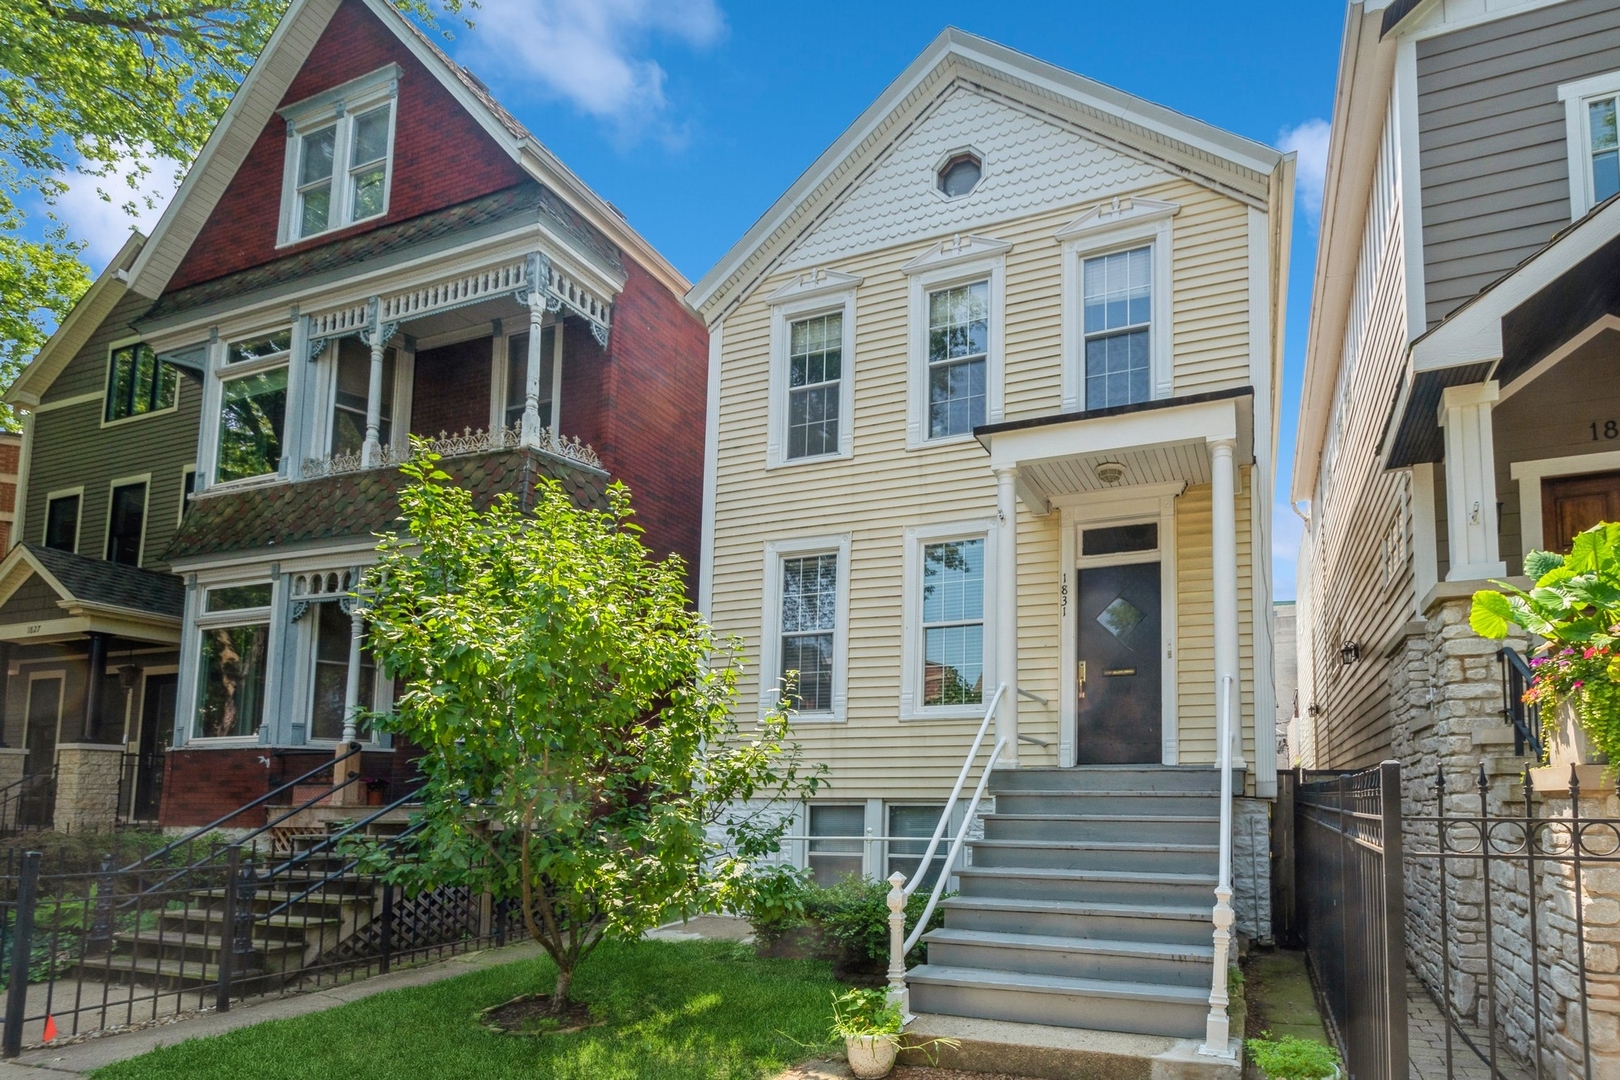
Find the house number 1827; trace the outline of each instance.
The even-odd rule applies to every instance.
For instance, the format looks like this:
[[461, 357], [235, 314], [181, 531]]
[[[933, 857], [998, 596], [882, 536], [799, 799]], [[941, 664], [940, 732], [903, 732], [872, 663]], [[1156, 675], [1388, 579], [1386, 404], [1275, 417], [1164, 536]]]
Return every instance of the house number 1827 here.
[[1590, 424], [1593, 441], [1608, 440], [1614, 440], [1620, 437], [1620, 420], [1611, 419], [1604, 421], [1595, 421]]

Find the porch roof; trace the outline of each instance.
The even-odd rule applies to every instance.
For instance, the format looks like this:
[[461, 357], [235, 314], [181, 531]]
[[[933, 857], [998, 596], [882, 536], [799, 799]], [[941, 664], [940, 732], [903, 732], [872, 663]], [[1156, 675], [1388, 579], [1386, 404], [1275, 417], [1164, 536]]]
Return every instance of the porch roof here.
[[[0, 563], [0, 641], [47, 641], [78, 637], [91, 632], [102, 632], [136, 640], [170, 643], [178, 641], [185, 589], [174, 574], [158, 572], [19, 542]], [[31, 595], [18, 595], [32, 581], [38, 582]]]
[[1620, 318], [1620, 197], [1612, 197], [1566, 228], [1504, 276], [1489, 285], [1413, 342], [1409, 370], [1397, 389], [1386, 424], [1383, 454], [1387, 469], [1442, 460], [1443, 442], [1437, 412], [1444, 389], [1494, 379], [1504, 387], [1537, 373], [1540, 366], [1561, 356], [1566, 346], [1596, 324]]
[[[368, 537], [398, 530], [400, 518], [399, 494], [406, 481], [397, 468], [379, 467], [296, 481], [210, 489], [193, 496], [190, 508], [165, 557], [194, 564], [210, 556], [261, 549], [282, 550], [287, 546]], [[438, 465], [458, 485], [473, 491], [475, 504], [482, 508], [502, 493], [514, 493], [525, 503], [541, 477], [557, 478], [579, 506], [605, 509], [606, 474], [533, 448], [514, 448], [444, 458]]]
[[[1252, 461], [1254, 388], [1243, 386], [1125, 405], [1045, 416], [980, 426], [973, 432], [990, 455], [992, 469], [1015, 468], [1020, 496], [1035, 514], [1047, 513], [1055, 496], [1174, 481], [1200, 485], [1210, 481], [1208, 444], [1213, 441], [1233, 440], [1239, 465]], [[1107, 482], [1097, 471], [1101, 465], [1122, 466], [1120, 478]]]

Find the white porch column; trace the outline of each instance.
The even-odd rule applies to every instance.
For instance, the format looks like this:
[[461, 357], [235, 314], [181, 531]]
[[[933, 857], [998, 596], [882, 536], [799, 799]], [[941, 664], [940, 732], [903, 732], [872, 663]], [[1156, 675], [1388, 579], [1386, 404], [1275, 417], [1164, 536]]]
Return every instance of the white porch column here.
[[[1224, 439], [1209, 443], [1212, 478], [1212, 536], [1215, 700], [1217, 704], [1217, 724], [1224, 680], [1229, 677], [1234, 688], [1240, 686], [1239, 645], [1238, 573], [1236, 536], [1236, 496], [1235, 447], [1232, 440]], [[1242, 740], [1240, 715], [1235, 709], [1232, 718], [1232, 759], [1234, 767], [1242, 767]], [[1234, 705], [1241, 697], [1235, 688], [1232, 694]]]
[[1495, 381], [1445, 388], [1438, 411], [1439, 424], [1444, 427], [1449, 554], [1448, 581], [1471, 580], [1506, 576], [1506, 566], [1499, 556], [1497, 506], [1492, 410], [1499, 396], [1499, 385]]
[[362, 653], [364, 630], [362, 609], [357, 598], [346, 598], [340, 601], [351, 617], [351, 637], [346, 677], [344, 708], [344, 721], [341, 740], [344, 746], [340, 748], [340, 753], [357, 738], [357, 711], [359, 707], [359, 694], [362, 669]]
[[370, 358], [365, 437], [362, 448], [362, 464], [367, 467], [381, 465], [380, 428], [380, 417], [385, 351], [387, 342], [397, 328], [397, 324], [382, 324], [379, 301], [375, 296], [371, 301], [369, 326], [361, 338], [370, 346]]
[[543, 360], [542, 355], [542, 322], [545, 311], [545, 299], [541, 288], [532, 288], [529, 293], [529, 329], [525, 391], [525, 406], [521, 422], [520, 441], [527, 446], [539, 445], [541, 426], [538, 410], [538, 399]]
[[997, 679], [1006, 686], [998, 708], [996, 723], [997, 742], [1005, 740], [1006, 746], [998, 763], [1009, 768], [1017, 768], [1019, 756], [1017, 702], [1017, 504], [1015, 468], [996, 468], [998, 518], [996, 582], [996, 644], [995, 655]]

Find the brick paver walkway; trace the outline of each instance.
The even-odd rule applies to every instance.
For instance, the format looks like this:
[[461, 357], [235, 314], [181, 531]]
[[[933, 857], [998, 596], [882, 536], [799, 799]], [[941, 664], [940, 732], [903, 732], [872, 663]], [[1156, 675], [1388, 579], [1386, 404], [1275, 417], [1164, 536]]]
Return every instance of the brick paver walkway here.
[[[1439, 1007], [1416, 977], [1408, 970], [1407, 977], [1408, 1002], [1409, 1062], [1411, 1080], [1447, 1080], [1445, 1020]], [[1490, 1067], [1480, 1055], [1488, 1052], [1488, 1037], [1485, 1032], [1465, 1022], [1462, 1027], [1468, 1038], [1478, 1050], [1478, 1054], [1454, 1029], [1452, 1036], [1452, 1080], [1491, 1080]], [[1530, 1074], [1499, 1048], [1498, 1055], [1498, 1072], [1511, 1080], [1533, 1080]]]

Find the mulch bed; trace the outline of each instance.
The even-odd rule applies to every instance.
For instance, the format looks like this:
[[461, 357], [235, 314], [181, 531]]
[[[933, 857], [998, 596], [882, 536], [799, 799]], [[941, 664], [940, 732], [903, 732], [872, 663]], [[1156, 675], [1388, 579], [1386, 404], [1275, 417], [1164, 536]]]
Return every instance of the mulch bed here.
[[602, 1022], [593, 1019], [588, 1005], [577, 1002], [566, 1002], [562, 1012], [552, 1012], [550, 995], [523, 995], [484, 1010], [478, 1014], [478, 1022], [493, 1032], [510, 1035], [529, 1036], [575, 1033]]

